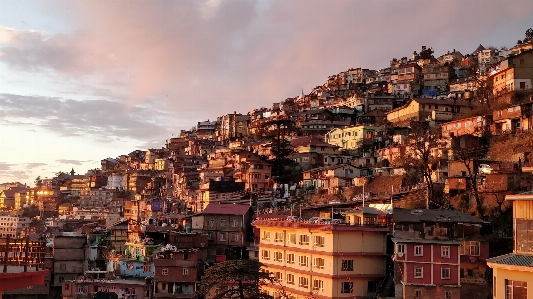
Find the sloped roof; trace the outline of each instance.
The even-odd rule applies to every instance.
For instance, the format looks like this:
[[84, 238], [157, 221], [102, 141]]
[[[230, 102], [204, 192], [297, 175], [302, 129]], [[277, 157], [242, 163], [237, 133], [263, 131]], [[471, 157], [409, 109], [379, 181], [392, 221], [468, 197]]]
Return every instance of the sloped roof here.
[[396, 223], [406, 222], [410, 223], [419, 222], [429, 222], [468, 223], [474, 223], [481, 224], [485, 222], [473, 216], [467, 214], [460, 211], [454, 210], [442, 210], [430, 209], [416, 210], [394, 209], [393, 214], [393, 221]]
[[234, 215], [242, 215], [246, 214], [251, 207], [250, 205], [228, 204], [219, 204], [211, 203], [203, 210], [202, 214], [211, 214]]
[[512, 254], [508, 254], [493, 258], [487, 259], [487, 262], [492, 263], [508, 265], [522, 266], [529, 267], [533, 267], [533, 255], [525, 255], [510, 253]]
[[485, 50], [485, 47], [480, 44], [472, 53], [473, 54], [475, 54], [481, 51]]
[[306, 137], [301, 137], [292, 139], [290, 144], [292, 147], [307, 146], [315, 146], [334, 147], [336, 148], [339, 147], [328, 143], [326, 143], [313, 136], [304, 136]]

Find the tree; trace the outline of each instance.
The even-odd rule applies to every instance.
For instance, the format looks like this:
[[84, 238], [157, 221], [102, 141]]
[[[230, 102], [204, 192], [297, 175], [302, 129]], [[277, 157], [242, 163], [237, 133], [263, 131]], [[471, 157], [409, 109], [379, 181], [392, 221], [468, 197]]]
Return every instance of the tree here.
[[533, 39], [533, 28], [530, 28], [526, 30], [525, 34], [526, 38], [525, 37], [524, 42], [531, 42]]
[[298, 168], [298, 163], [287, 157], [294, 152], [288, 139], [289, 136], [293, 135], [296, 130], [294, 123], [290, 120], [281, 120], [275, 120], [264, 123], [264, 127], [269, 127], [274, 126], [275, 130], [271, 133], [264, 136], [271, 139], [273, 159], [268, 161], [272, 166], [272, 176], [276, 183], [283, 184], [291, 184], [289, 183], [300, 181], [302, 173]]
[[237, 298], [242, 299], [273, 299], [268, 294], [261, 292], [261, 287], [273, 283], [274, 279], [269, 273], [262, 270], [261, 267], [263, 266], [260, 262], [252, 260], [233, 260], [219, 263], [207, 269], [201, 280], [199, 290], [199, 294], [203, 296], [210, 294], [212, 299], [233, 299]]
[[486, 131], [481, 128], [479, 128], [474, 135], [469, 134], [452, 138], [450, 148], [454, 159], [462, 162], [466, 170], [467, 189], [473, 196], [476, 202], [476, 211], [479, 217], [485, 220], [486, 216], [483, 209], [483, 199], [481, 198], [478, 186], [478, 169], [480, 160], [486, 157], [490, 135], [490, 131]]
[[38, 175], [34, 181], [35, 185], [35, 186], [39, 188], [42, 187], [43, 183], [42, 182], [42, 178], [39, 176]]
[[440, 138], [440, 130], [437, 128], [430, 128], [426, 123], [415, 123], [411, 127], [412, 131], [406, 139], [406, 152], [404, 156], [400, 157], [394, 161], [394, 165], [404, 168], [409, 173], [419, 173], [428, 186], [428, 197], [429, 203], [433, 204], [435, 198], [432, 175], [438, 164], [441, 154], [439, 151], [443, 149], [445, 144]]

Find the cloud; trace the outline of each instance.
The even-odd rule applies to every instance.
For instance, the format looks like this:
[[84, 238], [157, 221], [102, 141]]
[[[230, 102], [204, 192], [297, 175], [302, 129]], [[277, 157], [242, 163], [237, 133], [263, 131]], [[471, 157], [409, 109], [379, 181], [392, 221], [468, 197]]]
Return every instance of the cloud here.
[[109, 142], [113, 138], [129, 138], [137, 140], [156, 139], [163, 140], [171, 134], [171, 128], [169, 124], [180, 123], [170, 113], [158, 110], [148, 105], [142, 105], [130, 106], [123, 103], [104, 100], [94, 100], [80, 101], [55, 97], [31, 96], [25, 96], [10, 94], [0, 94], [0, 105], [7, 116], [4, 121], [12, 125], [38, 126], [64, 137], [73, 136], [85, 136], [101, 142]]
[[10, 170], [12, 166], [16, 165], [14, 164], [12, 164], [4, 162], [0, 162], [0, 171]]
[[77, 160], [63, 159], [59, 159], [55, 161], [63, 164], [81, 165], [87, 162], [94, 162], [90, 160], [84, 161]]
[[[353, 67], [384, 68], [393, 57], [409, 56], [423, 45], [434, 47], [437, 56], [455, 48], [464, 53], [472, 52], [479, 43], [509, 46], [522, 36], [533, 17], [533, 7], [525, 5], [522, 0], [508, 1], [503, 7], [498, 0], [402, 1], [283, 1], [209, 0], [205, 1], [154, 1], [146, 2], [100, 1], [71, 1], [51, 2], [47, 12], [50, 16], [70, 22], [73, 29], [68, 35], [3, 28], [4, 37], [0, 39], [0, 60], [12, 69], [43, 73], [52, 72], [80, 85], [91, 85], [95, 94], [103, 94], [114, 101], [129, 105], [132, 110], [138, 109], [140, 103], [150, 103], [155, 108], [172, 114], [188, 123], [180, 128], [188, 128], [197, 121], [235, 111], [244, 112], [297, 95], [302, 88], [306, 91], [325, 82], [327, 77]], [[157, 127], [152, 124], [146, 129], [139, 128], [142, 121], [133, 126], [141, 130], [127, 134], [144, 137]], [[54, 128], [63, 125], [63, 118], [46, 122]], [[77, 134], [75, 130], [63, 130], [63, 134]], [[82, 106], [62, 100], [62, 105]], [[104, 111], [102, 117], [110, 115]]]
[[30, 170], [36, 168], [40, 168], [38, 167], [49, 165], [46, 163], [32, 162], [34, 163], [26, 163], [26, 169]]

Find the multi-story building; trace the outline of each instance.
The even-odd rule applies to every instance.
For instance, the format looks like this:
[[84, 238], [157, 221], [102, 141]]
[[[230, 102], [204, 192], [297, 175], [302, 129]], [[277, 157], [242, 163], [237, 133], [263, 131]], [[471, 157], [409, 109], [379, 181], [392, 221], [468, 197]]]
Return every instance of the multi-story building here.
[[[512, 299], [533, 298], [533, 292], [530, 287], [533, 285], [533, 238], [531, 238], [533, 225], [533, 192], [526, 192], [522, 194], [507, 195], [505, 199], [512, 202], [513, 208], [513, 220], [514, 244], [512, 253], [488, 259], [488, 266], [493, 270], [493, 289], [492, 291], [494, 299], [501, 298]], [[533, 167], [523, 167], [522, 172], [533, 172]]]
[[368, 139], [372, 138], [375, 133], [380, 131], [380, 127], [368, 126], [353, 126], [340, 129], [335, 129], [326, 134], [325, 137], [327, 143], [341, 147], [345, 150], [354, 150], [358, 148], [361, 144], [364, 139]]
[[313, 223], [306, 221], [288, 221], [284, 219], [258, 217], [252, 224], [260, 230], [259, 261], [264, 264], [264, 270], [271, 272], [278, 282], [274, 284], [265, 286], [264, 290], [275, 297], [283, 291], [291, 298], [369, 298], [376, 295], [379, 286], [386, 275], [386, 236], [389, 228], [375, 224], [365, 224], [365, 220], [359, 221], [357, 225], [325, 223]]
[[530, 102], [525, 104], [517, 105], [510, 106], [506, 108], [498, 109], [493, 110], [493, 117], [494, 123], [491, 130], [493, 134], [513, 133], [520, 132], [529, 131], [533, 126], [533, 116], [531, 113], [533, 106]]
[[235, 169], [234, 178], [238, 181], [245, 183], [245, 189], [250, 190], [268, 190], [273, 183], [271, 176], [271, 165], [265, 162], [263, 162], [258, 154], [246, 151], [238, 153], [233, 156]]
[[431, 64], [424, 66], [423, 72], [424, 76], [423, 82], [424, 90], [433, 90], [439, 93], [445, 92], [449, 89], [448, 85], [452, 76], [454, 75], [453, 65], [441, 63], [439, 64]]
[[73, 233], [64, 233], [53, 237], [53, 278], [52, 287], [61, 286], [64, 281], [76, 279], [78, 276], [83, 275], [84, 271], [88, 270], [85, 258], [85, 254], [87, 242], [87, 238], [85, 234]]
[[443, 137], [452, 137], [457, 136], [470, 135], [481, 136], [484, 132], [488, 131], [493, 119], [491, 116], [477, 116], [475, 117], [465, 118], [452, 121], [441, 124], [442, 134]]
[[171, 232], [168, 245], [160, 250], [157, 254], [154, 261], [155, 269], [154, 276], [154, 289], [153, 298], [195, 298], [197, 288], [197, 284], [203, 274], [207, 255], [207, 246], [208, 242], [206, 234], [182, 233]]
[[7, 215], [0, 215], [0, 237], [21, 238], [27, 236], [30, 232], [30, 227], [32, 220], [27, 217], [23, 217]]
[[396, 297], [407, 298], [445, 298], [452, 299], [459, 298], [472, 292], [480, 295], [480, 298], [484, 298], [483, 294], [487, 288], [487, 282], [485, 276], [487, 269], [485, 260], [489, 257], [489, 246], [490, 230], [483, 229], [485, 223], [479, 219], [459, 211], [445, 210], [414, 210], [394, 209], [393, 216], [393, 232], [395, 272], [394, 276]]
[[232, 204], [215, 204], [211, 203], [204, 209], [200, 215], [196, 215], [192, 217], [192, 231], [207, 234], [209, 246], [207, 256], [208, 261], [222, 261], [246, 257], [247, 251], [246, 247], [250, 245], [253, 239], [253, 232], [251, 224], [252, 220], [253, 210], [250, 205]]
[[525, 90], [533, 88], [532, 82], [533, 80], [533, 50], [528, 50], [516, 55], [510, 56], [496, 64], [491, 69], [493, 70], [488, 79], [492, 86], [494, 95], [499, 95], [514, 91]]
[[409, 123], [411, 121], [426, 121], [430, 120], [435, 121], [449, 121], [455, 116], [460, 116], [470, 111], [474, 108], [473, 104], [467, 101], [458, 101], [442, 100], [423, 98], [415, 98], [417, 99], [412, 99], [404, 106], [394, 109], [387, 113], [387, 121], [400, 125]]
[[62, 283], [62, 298], [67, 299], [90, 298], [94, 298], [97, 293], [115, 293], [117, 298], [134, 299], [146, 299], [151, 298], [151, 286], [145, 280], [117, 279], [105, 279], [106, 271], [91, 271], [84, 274], [86, 275], [75, 280], [69, 280]]

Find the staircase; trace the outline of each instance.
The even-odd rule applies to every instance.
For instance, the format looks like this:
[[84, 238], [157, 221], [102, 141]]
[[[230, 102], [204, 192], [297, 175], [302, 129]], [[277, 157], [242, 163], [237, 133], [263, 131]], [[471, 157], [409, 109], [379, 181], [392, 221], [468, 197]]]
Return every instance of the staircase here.
[[393, 297], [394, 295], [394, 280], [392, 276], [387, 276], [381, 285], [376, 294], [375, 298], [382, 298]]

